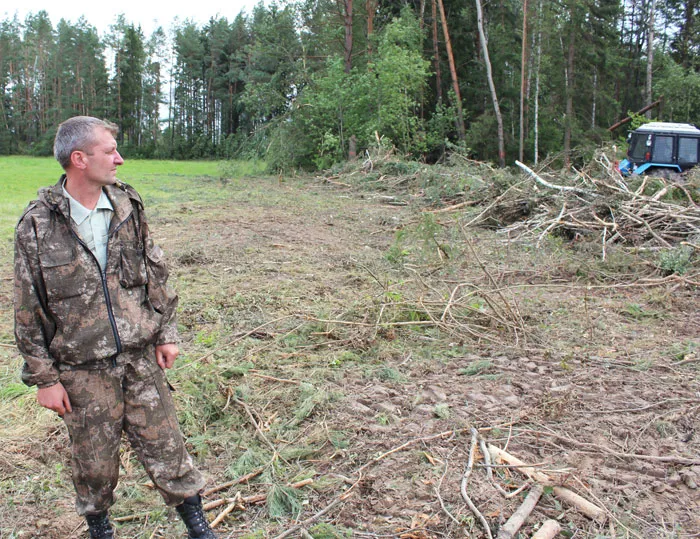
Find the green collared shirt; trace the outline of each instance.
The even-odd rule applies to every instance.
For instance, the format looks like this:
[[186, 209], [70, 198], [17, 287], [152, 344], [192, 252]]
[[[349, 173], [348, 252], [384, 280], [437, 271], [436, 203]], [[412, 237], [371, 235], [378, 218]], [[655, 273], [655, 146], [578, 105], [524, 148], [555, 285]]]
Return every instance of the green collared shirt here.
[[63, 185], [63, 194], [69, 199], [71, 218], [77, 226], [79, 236], [93, 253], [97, 259], [103, 272], [106, 266], [107, 260], [107, 245], [109, 228], [114, 209], [109, 199], [103, 190], [101, 194], [96, 206], [93, 210], [89, 210], [72, 197]]

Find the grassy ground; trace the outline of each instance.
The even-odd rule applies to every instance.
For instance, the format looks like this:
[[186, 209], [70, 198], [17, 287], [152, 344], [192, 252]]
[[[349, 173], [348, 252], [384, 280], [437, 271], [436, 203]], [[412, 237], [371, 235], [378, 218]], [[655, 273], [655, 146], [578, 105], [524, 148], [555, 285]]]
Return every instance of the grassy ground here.
[[[182, 178], [197, 179], [217, 179], [223, 176], [239, 179], [262, 173], [265, 167], [263, 163], [252, 162], [178, 161], [126, 160], [119, 170], [120, 179], [137, 187], [144, 199], [148, 200], [152, 197], [158, 202], [182, 198], [181, 191], [193, 188], [189, 183], [183, 186]], [[28, 202], [34, 198], [39, 188], [56, 183], [63, 171], [54, 158], [12, 157], [0, 157], [0, 185], [4, 194], [0, 203], [0, 237], [4, 240], [10, 237], [17, 219]], [[202, 196], [217, 197], [215, 190], [204, 190]]]
[[[570, 537], [689, 537], [700, 529], [698, 413], [698, 297], [694, 265], [684, 278], [660, 274], [652, 256], [638, 250], [611, 249], [603, 263], [598, 248], [547, 237], [539, 244], [512, 241], [493, 230], [462, 228], [481, 208], [434, 214], [423, 213], [416, 201], [433, 195], [430, 189], [400, 197], [379, 187], [372, 173], [322, 180], [222, 173], [214, 164], [143, 163], [124, 164], [122, 177], [142, 191], [156, 237], [171, 261], [173, 280], [181, 295], [179, 321], [183, 342], [178, 366], [169, 373], [190, 449], [209, 478], [210, 519], [231, 508], [219, 526], [223, 537], [485, 537], [482, 526], [460, 494], [474, 426], [486, 440], [533, 464], [602, 508], [607, 522], [589, 520], [548, 490], [523, 530], [529, 535], [545, 518], [556, 518]], [[8, 235], [0, 266], [0, 537], [86, 538], [83, 522], [73, 513], [65, 430], [59, 419], [35, 405], [34, 392], [17, 383], [20, 360], [12, 346], [11, 252]], [[164, 509], [127, 445], [114, 514], [123, 538], [183, 537], [183, 528], [171, 510]], [[523, 499], [502, 497], [487, 478], [478, 452], [467, 492], [495, 531]], [[39, 161], [15, 160], [13, 177], [35, 182], [59, 172], [33, 172]], [[514, 469], [498, 468], [495, 479], [507, 490], [520, 485], [524, 477]], [[12, 208], [18, 214], [35, 187], [15, 196]]]

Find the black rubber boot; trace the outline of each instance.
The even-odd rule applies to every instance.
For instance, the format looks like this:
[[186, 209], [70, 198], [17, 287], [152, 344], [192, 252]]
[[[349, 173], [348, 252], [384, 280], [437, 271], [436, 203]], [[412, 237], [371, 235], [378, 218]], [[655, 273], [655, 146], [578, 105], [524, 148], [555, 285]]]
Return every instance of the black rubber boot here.
[[204, 514], [201, 498], [198, 494], [185, 499], [183, 503], [177, 506], [176, 509], [186, 526], [188, 531], [188, 539], [217, 539], [216, 535], [211, 528]]
[[88, 524], [91, 539], [114, 539], [114, 532], [109, 520], [107, 512], [106, 512], [94, 515], [86, 515], [86, 520]]

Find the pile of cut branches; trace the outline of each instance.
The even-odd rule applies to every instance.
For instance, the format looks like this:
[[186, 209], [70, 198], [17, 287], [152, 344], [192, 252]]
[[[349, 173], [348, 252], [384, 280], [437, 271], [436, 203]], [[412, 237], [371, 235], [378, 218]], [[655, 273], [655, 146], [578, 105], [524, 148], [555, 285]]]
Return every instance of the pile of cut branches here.
[[496, 197], [508, 185], [512, 184], [514, 180], [513, 173], [507, 169], [497, 169], [486, 163], [473, 160], [459, 153], [451, 153], [443, 163], [429, 165], [397, 155], [394, 149], [380, 145], [367, 151], [364, 158], [347, 162], [340, 167], [328, 171], [318, 178], [322, 182], [336, 187], [381, 193], [375, 197], [381, 204], [403, 206], [411, 204], [423, 208], [431, 208], [437, 211], [444, 211], [482, 204]]
[[[535, 187], [539, 192], [543, 186], [546, 190], [546, 196], [539, 196], [532, 213], [524, 220], [513, 223], [502, 229], [512, 238], [537, 238], [538, 245], [549, 233], [573, 239], [581, 238], [592, 239], [597, 238], [601, 245], [603, 258], [606, 254], [606, 248], [614, 244], [619, 244], [652, 249], [673, 247], [683, 244], [698, 249], [697, 241], [700, 237], [700, 209], [692, 195], [692, 189], [683, 184], [683, 180], [676, 181], [652, 176], [636, 177], [629, 181], [622, 177], [607, 159], [601, 160], [595, 177], [585, 170], [577, 172], [572, 186], [545, 179], [545, 173], [537, 173], [520, 162], [515, 163], [536, 182]], [[631, 181], [640, 182], [636, 187]]]

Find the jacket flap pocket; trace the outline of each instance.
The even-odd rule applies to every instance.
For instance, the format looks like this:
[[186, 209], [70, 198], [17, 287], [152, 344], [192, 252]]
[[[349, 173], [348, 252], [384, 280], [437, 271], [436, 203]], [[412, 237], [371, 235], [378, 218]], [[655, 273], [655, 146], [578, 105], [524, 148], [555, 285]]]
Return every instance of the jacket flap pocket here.
[[71, 249], [56, 249], [39, 253], [39, 258], [42, 267], [49, 268], [63, 266], [72, 263], [75, 259], [75, 252]]

